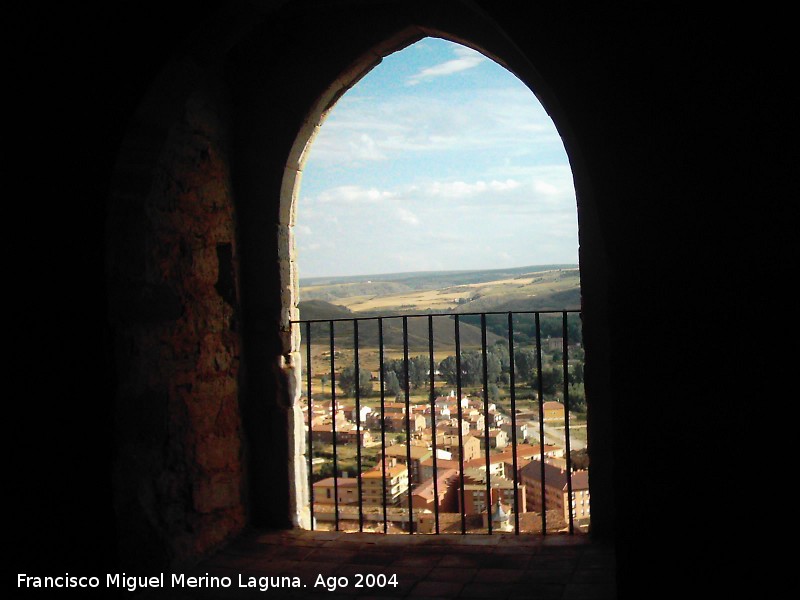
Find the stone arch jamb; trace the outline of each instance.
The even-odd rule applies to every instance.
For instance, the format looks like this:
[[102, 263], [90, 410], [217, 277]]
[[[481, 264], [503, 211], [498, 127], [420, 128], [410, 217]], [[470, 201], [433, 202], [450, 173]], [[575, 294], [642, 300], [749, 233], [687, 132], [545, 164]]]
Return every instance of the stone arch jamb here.
[[282, 337], [289, 340], [289, 353], [283, 358], [283, 369], [287, 376], [292, 409], [292, 419], [290, 439], [292, 460], [291, 475], [292, 497], [290, 501], [295, 516], [294, 523], [302, 528], [309, 528], [310, 522], [308, 478], [304, 424], [299, 404], [302, 386], [302, 357], [300, 352], [301, 330], [290, 322], [299, 318], [298, 306], [299, 298], [299, 277], [293, 230], [295, 225], [303, 169], [311, 146], [324, 121], [338, 100], [364, 76], [381, 62], [384, 57], [421, 39], [428, 34], [418, 27], [409, 27], [366, 52], [334, 81], [317, 100], [300, 127], [284, 167], [279, 201], [278, 248], [280, 260], [281, 313], [280, 322]]

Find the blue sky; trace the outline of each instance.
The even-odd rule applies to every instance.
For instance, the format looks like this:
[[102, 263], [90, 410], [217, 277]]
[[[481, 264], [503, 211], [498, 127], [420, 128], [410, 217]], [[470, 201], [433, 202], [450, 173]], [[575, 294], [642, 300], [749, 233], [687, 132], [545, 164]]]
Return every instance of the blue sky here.
[[302, 177], [295, 231], [300, 277], [372, 274], [413, 271], [503, 268], [550, 263], [578, 263], [576, 202], [572, 176], [563, 144], [552, 122], [532, 92], [511, 73], [478, 52], [441, 39], [427, 38], [387, 57], [341, 98], [327, 117], [311, 147]]

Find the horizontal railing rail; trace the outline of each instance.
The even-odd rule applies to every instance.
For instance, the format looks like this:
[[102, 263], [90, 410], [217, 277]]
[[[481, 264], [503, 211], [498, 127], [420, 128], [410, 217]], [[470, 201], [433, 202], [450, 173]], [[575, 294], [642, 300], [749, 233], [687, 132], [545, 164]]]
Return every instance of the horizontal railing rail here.
[[[294, 320], [290, 322], [294, 324], [340, 322], [367, 321], [375, 321], [408, 318], [446, 317], [451, 319], [455, 317], [490, 315], [507, 316], [509, 311], [486, 311], [484, 312], [434, 312], [412, 313], [393, 315], [377, 315], [357, 317], [345, 317], [312, 319]], [[576, 309], [551, 309], [549, 310], [520, 310], [510, 311], [514, 315], [520, 315], [524, 314], [531, 315], [549, 315], [580, 314], [580, 310]]]
[[[453, 531], [515, 532], [562, 530], [575, 534], [577, 517], [584, 525], [589, 506], [578, 516], [573, 481], [571, 383], [582, 378], [580, 310], [530, 310], [524, 311], [453, 312], [296, 320], [305, 351], [303, 405], [306, 415], [309, 500], [312, 527], [330, 521], [338, 532], [345, 522], [362, 532], [371, 523], [380, 523], [383, 533], [398, 527], [408, 533]], [[563, 429], [563, 449], [547, 443], [551, 418]], [[537, 424], [530, 437], [538, 437], [538, 456], [527, 446], [529, 423]], [[563, 453], [563, 468], [547, 466], [553, 454]], [[410, 321], [427, 320], [426, 326], [416, 327], [411, 341]], [[344, 416], [345, 400], [352, 396], [352, 413]], [[376, 397], [369, 396], [374, 382], [379, 388]], [[545, 371], [544, 343], [550, 353]], [[442, 320], [452, 320], [452, 336], [449, 325], [441, 326]], [[507, 436], [511, 452], [503, 451]], [[355, 468], [355, 478], [350, 477], [349, 465]], [[411, 347], [420, 354], [412, 359]], [[477, 453], [476, 438], [482, 442]], [[542, 333], [547, 318], [547, 335]], [[518, 422], [527, 414], [527, 423]]]

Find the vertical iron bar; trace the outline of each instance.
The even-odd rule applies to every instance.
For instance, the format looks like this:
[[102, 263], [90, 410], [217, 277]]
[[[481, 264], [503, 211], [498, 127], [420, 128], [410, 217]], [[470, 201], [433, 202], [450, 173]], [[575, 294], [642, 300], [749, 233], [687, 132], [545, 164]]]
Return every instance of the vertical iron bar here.
[[455, 316], [455, 340], [456, 362], [457, 407], [457, 411], [459, 458], [460, 484], [460, 494], [461, 530], [462, 534], [466, 534], [466, 514], [464, 480], [465, 482], [464, 471], [463, 440], [462, 426], [463, 420], [461, 401], [462, 396], [461, 379], [460, 323], [458, 313]]
[[359, 345], [358, 320], [353, 318], [354, 346], [354, 366], [356, 377], [355, 406], [356, 414], [356, 434], [357, 474], [357, 485], [359, 520], [359, 531], [363, 533], [363, 508], [362, 489], [361, 470], [362, 458], [361, 449], [362, 445], [360, 416], [361, 412], [360, 397], [360, 378]]
[[380, 378], [380, 410], [381, 444], [381, 458], [382, 480], [381, 478], [384, 535], [388, 530], [388, 518], [386, 498], [386, 459], [385, 452], [386, 448], [385, 429], [385, 392], [384, 369], [384, 347], [383, 324], [383, 318], [378, 317], [379, 354]]
[[428, 314], [429, 354], [430, 393], [431, 409], [432, 448], [433, 452], [433, 479], [434, 501], [435, 533], [439, 535], [439, 507], [437, 461], [437, 443], [435, 391], [435, 372], [434, 353], [433, 330], [433, 316]]
[[546, 535], [547, 531], [546, 526], [546, 511], [547, 507], [546, 502], [545, 473], [545, 449], [543, 395], [542, 368], [541, 336], [540, 317], [540, 312], [535, 312], [535, 331], [536, 343], [537, 375], [538, 408], [540, 452], [540, 487], [542, 507], [542, 535]]
[[408, 493], [409, 527], [409, 534], [413, 534], [413, 500], [412, 496], [411, 441], [410, 418], [410, 386], [409, 367], [408, 344], [408, 317], [404, 315], [402, 319], [403, 341], [403, 358], [405, 382], [405, 417], [406, 439], [406, 455], [407, 461]]
[[513, 313], [508, 312], [508, 324], [510, 367], [510, 382], [509, 386], [512, 433], [512, 454], [513, 474], [515, 534], [519, 535], [519, 500], [518, 498], [519, 492], [517, 452], [517, 444], [515, 382], [515, 369], [514, 352], [513, 329]]
[[567, 481], [569, 504], [569, 533], [573, 535], [574, 529], [572, 486], [572, 475], [569, 422], [569, 392], [568, 351], [568, 320], [567, 311], [562, 312], [562, 353], [563, 375], [564, 411], [566, 460]]
[[331, 425], [333, 449], [333, 466], [334, 488], [335, 524], [335, 530], [339, 531], [338, 480], [337, 447], [336, 414], [336, 400], [335, 385], [336, 381], [335, 370], [335, 346], [334, 321], [330, 319], [329, 324], [330, 348], [331, 382], [331, 406], [332, 416]]
[[492, 535], [492, 516], [491, 509], [492, 505], [490, 473], [491, 468], [490, 451], [491, 453], [489, 430], [488, 397], [488, 376], [487, 359], [486, 336], [486, 316], [483, 312], [481, 315], [481, 342], [483, 397], [484, 419], [485, 458], [486, 474], [486, 506], [487, 514], [488, 534]]
[[311, 340], [311, 322], [306, 322], [306, 363], [307, 385], [308, 434], [308, 477], [310, 508], [310, 525], [312, 532], [314, 529], [314, 501], [313, 478], [313, 438], [312, 415], [313, 411], [312, 390]]

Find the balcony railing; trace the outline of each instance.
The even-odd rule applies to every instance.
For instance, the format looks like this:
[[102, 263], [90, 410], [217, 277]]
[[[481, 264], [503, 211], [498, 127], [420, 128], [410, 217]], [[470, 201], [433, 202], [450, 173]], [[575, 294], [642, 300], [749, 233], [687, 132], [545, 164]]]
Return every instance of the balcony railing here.
[[[312, 527], [359, 531], [453, 532], [468, 533], [582, 531], [588, 523], [588, 467], [574, 469], [573, 445], [583, 446], [586, 440], [570, 427], [571, 419], [579, 425], [586, 406], [582, 391], [582, 355], [579, 310], [466, 313], [443, 313], [293, 321], [300, 328], [305, 357], [302, 405], [307, 414], [307, 453]], [[572, 488], [579, 473], [578, 491]]]

